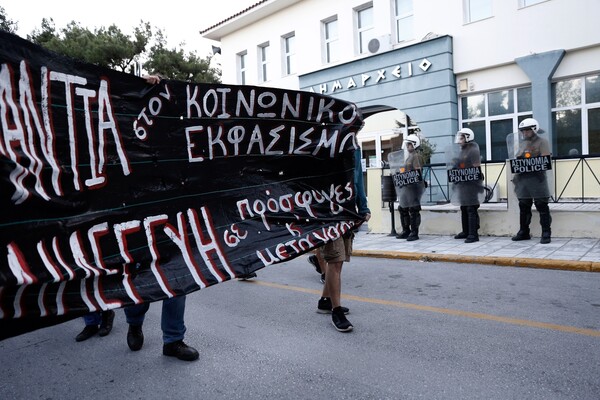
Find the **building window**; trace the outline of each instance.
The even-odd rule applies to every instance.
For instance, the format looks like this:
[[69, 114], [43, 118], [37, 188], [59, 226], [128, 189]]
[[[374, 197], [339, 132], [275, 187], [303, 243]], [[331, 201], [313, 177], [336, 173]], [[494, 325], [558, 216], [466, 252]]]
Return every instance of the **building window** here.
[[511, 90], [506, 90], [504, 91], [494, 92], [488, 94], [488, 115], [492, 116], [501, 115], [505, 114], [512, 113], [514, 109], [514, 98]]
[[370, 40], [374, 38], [374, 29], [373, 8], [372, 3], [368, 3], [362, 7], [355, 10], [356, 20], [356, 25], [358, 49], [359, 54], [362, 54], [368, 52], [368, 44]]
[[247, 59], [247, 52], [245, 51], [237, 54], [238, 78], [238, 83], [242, 85], [246, 85]]
[[519, 0], [519, 7], [522, 8], [526, 7], [540, 3], [548, 1], [549, 0]]
[[295, 39], [295, 35], [296, 34], [292, 33], [282, 37], [283, 57], [283, 70], [285, 75], [290, 75], [296, 73], [296, 57], [295, 50], [296, 52]]
[[589, 76], [554, 82], [552, 86], [552, 110], [553, 130], [552, 145], [553, 153], [558, 156], [565, 156], [573, 154], [594, 155], [600, 154], [600, 75]]
[[413, 16], [413, 0], [395, 0], [395, 9], [396, 31], [397, 42], [401, 42], [409, 40], [414, 39]]
[[464, 19], [465, 23], [469, 23], [481, 20], [492, 16], [492, 0], [463, 0], [464, 14]]
[[258, 53], [259, 69], [258, 67], [259, 75], [259, 82], [266, 82], [269, 77], [268, 73], [269, 55], [269, 43], [266, 43], [258, 46]]
[[327, 20], [322, 21], [322, 25], [323, 33], [322, 31], [323, 43], [323, 61], [326, 63], [331, 63], [339, 60], [339, 45], [338, 28], [338, 24], [337, 15]]
[[588, 154], [600, 155], [600, 107], [596, 108], [590, 110], [589, 108], [587, 118], [588, 128], [588, 137], [589, 143]]
[[460, 126], [472, 129], [475, 134], [475, 139], [480, 147], [481, 153], [487, 161], [501, 161], [509, 159], [506, 141], [507, 135], [517, 131], [518, 123], [525, 118], [532, 116], [531, 86], [522, 88], [502, 90], [493, 92], [462, 97], [460, 99]]

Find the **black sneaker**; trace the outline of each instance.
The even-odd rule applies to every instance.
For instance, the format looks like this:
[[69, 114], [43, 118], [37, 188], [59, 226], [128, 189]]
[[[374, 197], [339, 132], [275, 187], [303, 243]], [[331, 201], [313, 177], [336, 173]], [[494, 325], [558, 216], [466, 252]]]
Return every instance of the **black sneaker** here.
[[353, 330], [353, 325], [348, 321], [343, 312], [342, 307], [337, 307], [332, 310], [332, 323], [336, 329], [340, 332], [349, 332]]
[[132, 351], [137, 351], [141, 349], [144, 341], [144, 337], [142, 329], [142, 325], [129, 325], [127, 337], [127, 343], [129, 347]]
[[99, 331], [99, 336], [104, 337], [102, 336], [107, 336], [111, 331], [113, 326], [113, 322], [115, 317], [115, 312], [112, 310], [108, 310], [110, 311], [106, 311], [102, 312], [102, 320]]
[[168, 356], [175, 357], [181, 360], [188, 361], [193, 361], [199, 358], [199, 354], [196, 349], [184, 343], [182, 339], [178, 341], [174, 342], [163, 345], [163, 355]]
[[[328, 314], [332, 313], [332, 306], [331, 299], [329, 298], [321, 297], [318, 302], [317, 312], [323, 314]], [[349, 314], [349, 309], [345, 307], [340, 307], [345, 315]]]
[[94, 336], [99, 331], [99, 327], [96, 325], [88, 325], [84, 327], [84, 328], [75, 338], [76, 342], [79, 342], [84, 341]]
[[312, 264], [314, 267], [317, 273], [324, 275], [320, 266], [319, 261], [316, 255], [313, 254], [308, 257], [308, 262]]
[[325, 273], [322, 273], [320, 278], [320, 282], [323, 284], [325, 284], [325, 281], [326, 277]]

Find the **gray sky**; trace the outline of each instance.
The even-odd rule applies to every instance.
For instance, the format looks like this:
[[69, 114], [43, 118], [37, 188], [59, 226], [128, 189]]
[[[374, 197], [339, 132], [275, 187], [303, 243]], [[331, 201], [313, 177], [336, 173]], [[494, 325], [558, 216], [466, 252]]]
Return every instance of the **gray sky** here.
[[108, 26], [114, 23], [126, 34], [131, 34], [133, 30], [142, 20], [162, 29], [166, 35], [170, 46], [179, 46], [183, 41], [185, 51], [196, 51], [202, 57], [211, 53], [211, 45], [216, 43], [202, 38], [199, 33], [200, 30], [212, 25], [257, 2], [259, 0], [245, 0], [197, 1], [181, 0], [159, 1], [104, 0], [97, 2], [91, 2], [84, 0], [39, 0], [35, 1], [17, 0], [2, 0], [1, 5], [10, 19], [19, 23], [18, 34], [24, 38], [36, 28], [40, 28], [42, 18], [52, 18], [59, 29], [65, 27], [72, 19], [91, 30], [101, 26]]

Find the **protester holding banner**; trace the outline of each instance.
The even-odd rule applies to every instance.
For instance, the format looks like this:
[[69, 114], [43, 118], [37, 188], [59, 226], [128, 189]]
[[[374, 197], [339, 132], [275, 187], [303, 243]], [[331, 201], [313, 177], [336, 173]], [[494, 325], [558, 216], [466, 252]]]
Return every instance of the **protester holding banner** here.
[[403, 149], [399, 151], [390, 153], [388, 159], [392, 173], [395, 188], [397, 193], [399, 204], [398, 208], [402, 230], [396, 237], [400, 239], [407, 239], [407, 241], [413, 241], [419, 239], [418, 233], [421, 220], [420, 212], [421, 208], [421, 198], [425, 189], [422, 172], [423, 159], [417, 150], [420, 146], [421, 140], [416, 134], [411, 134], [406, 136], [403, 142]]
[[462, 128], [456, 133], [455, 144], [446, 154], [449, 155], [448, 172], [448, 179], [451, 186], [451, 202], [460, 206], [462, 231], [453, 237], [456, 239], [465, 239], [465, 243], [471, 243], [479, 241], [478, 231], [480, 222], [478, 211], [484, 195], [483, 178], [480, 167], [481, 163], [481, 157], [478, 144], [474, 141], [475, 135], [471, 129], [467, 128]]
[[109, 311], [96, 312], [92, 312], [83, 316], [83, 318], [85, 325], [84, 329], [77, 335], [75, 340], [78, 342], [84, 341], [92, 337], [97, 333], [101, 337], [106, 336], [111, 332], [115, 315], [114, 310], [107, 310]]
[[[181, 360], [188, 361], [193, 361], [199, 358], [199, 354], [197, 350], [183, 342], [184, 334], [186, 330], [184, 319], [186, 295], [163, 300], [162, 304], [161, 327], [163, 334], [163, 355], [167, 356], [176, 357]], [[147, 312], [150, 306], [149, 302], [142, 304], [124, 308], [126, 320], [129, 325], [127, 337], [127, 344], [132, 351], [138, 351], [143, 347], [144, 338], [142, 327], [146, 311]]]
[[185, 295], [293, 259], [352, 230], [360, 218], [355, 209], [355, 191], [352, 184], [356, 135], [364, 121], [357, 105], [316, 93], [275, 88], [159, 80], [158, 76], [144, 80], [130, 74], [70, 59], [0, 30], [0, 102], [4, 111], [0, 117], [0, 180], [0, 268], [0, 340], [84, 316], [91, 311], [125, 309], [131, 326], [130, 345], [136, 351], [143, 345], [142, 321], [149, 303], [163, 301], [164, 354], [197, 359], [197, 351], [183, 345]]
[[[184, 336], [186, 330], [184, 319], [186, 295], [166, 299], [162, 301], [161, 327], [163, 334], [163, 355], [167, 356], [176, 357], [181, 360], [188, 361], [193, 361], [199, 358], [199, 354], [197, 350], [183, 342]], [[126, 316], [126, 321], [129, 325], [127, 336], [127, 343], [129, 348], [133, 351], [138, 351], [143, 347], [144, 338], [142, 327], [145, 315], [151, 305], [148, 303], [143, 303], [123, 308]], [[144, 79], [150, 84], [158, 84], [160, 81], [160, 77], [155, 75], [144, 76]]]
[[534, 204], [539, 213], [542, 232], [540, 243], [547, 244], [551, 242], [551, 217], [549, 207], [550, 190], [546, 173], [551, 168], [550, 149], [548, 140], [542, 136], [537, 120], [530, 118], [526, 118], [519, 125], [518, 142], [514, 140], [515, 134], [509, 135], [509, 155], [516, 147], [515, 159], [510, 162], [514, 174], [513, 179], [514, 188], [519, 204], [520, 215], [519, 220], [520, 228], [516, 235], [512, 237], [512, 241], [531, 240], [529, 225], [532, 217], [532, 205]]
[[[344, 315], [350, 311], [346, 308], [341, 306], [341, 277], [342, 265], [344, 261], [349, 262], [352, 251], [352, 243], [354, 236], [354, 232], [350, 231], [339, 238], [329, 242], [320, 248], [322, 258], [327, 263], [324, 288], [323, 289], [321, 298], [318, 302], [317, 311], [322, 313], [331, 311], [332, 317], [332, 323], [337, 330], [341, 332], [349, 332], [353, 330], [353, 326]], [[370, 209], [368, 208], [366, 194], [365, 194], [362, 174], [361, 155], [360, 147], [355, 150], [354, 183], [357, 213], [362, 217], [365, 222], [369, 220], [371, 216]]]

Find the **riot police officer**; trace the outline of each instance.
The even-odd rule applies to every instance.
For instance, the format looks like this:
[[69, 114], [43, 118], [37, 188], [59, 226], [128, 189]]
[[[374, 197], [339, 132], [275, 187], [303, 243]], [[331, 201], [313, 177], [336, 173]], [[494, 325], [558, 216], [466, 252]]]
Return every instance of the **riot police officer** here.
[[394, 183], [398, 197], [400, 219], [402, 230], [397, 236], [397, 238], [412, 241], [419, 239], [418, 233], [421, 220], [420, 212], [421, 208], [421, 198], [424, 192], [425, 187], [422, 175], [423, 158], [417, 150], [420, 146], [421, 140], [416, 134], [408, 134], [403, 142], [403, 150], [396, 152], [390, 153], [389, 160], [393, 175]]
[[513, 180], [515, 193], [518, 200], [520, 215], [519, 219], [520, 227], [516, 235], [512, 237], [512, 241], [531, 240], [529, 225], [532, 217], [532, 205], [534, 204], [539, 213], [542, 232], [540, 243], [546, 244], [551, 242], [551, 224], [552, 220], [549, 208], [550, 191], [546, 171], [551, 168], [550, 159], [551, 152], [548, 140], [540, 135], [539, 125], [536, 119], [526, 118], [519, 125], [518, 146], [512, 146], [516, 148], [514, 160], [510, 160], [516, 164], [521, 172], [514, 173]]
[[455, 144], [449, 153], [451, 158], [448, 164], [448, 178], [451, 185], [451, 202], [460, 206], [462, 231], [453, 237], [456, 239], [465, 239], [465, 243], [471, 243], [479, 241], [479, 237], [478, 233], [480, 218], [479, 220], [478, 209], [484, 197], [483, 175], [481, 171], [481, 157], [478, 144], [474, 141], [475, 135], [471, 129], [467, 128], [462, 128], [457, 133], [455, 139]]

